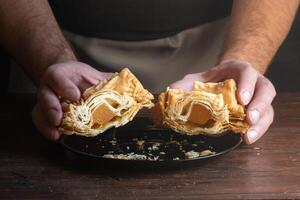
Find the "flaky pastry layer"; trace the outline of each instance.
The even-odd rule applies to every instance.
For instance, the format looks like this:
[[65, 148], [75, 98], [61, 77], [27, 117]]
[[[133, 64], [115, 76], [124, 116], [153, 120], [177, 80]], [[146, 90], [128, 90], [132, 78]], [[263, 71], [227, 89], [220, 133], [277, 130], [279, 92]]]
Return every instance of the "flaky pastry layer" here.
[[196, 81], [194, 84], [193, 91], [187, 92], [181, 89], [169, 89], [165, 92], [160, 94], [159, 97], [158, 102], [153, 110], [153, 116], [156, 123], [161, 124], [172, 129], [177, 132], [190, 135], [219, 135], [230, 130], [239, 133], [244, 133], [248, 130], [249, 126], [246, 120], [245, 108], [237, 102], [236, 95], [236, 85], [234, 79], [230, 79], [217, 83], [204, 83]]
[[129, 69], [125, 68], [119, 73], [116, 73], [110, 78], [103, 80], [99, 84], [87, 89], [83, 94], [81, 99], [77, 102], [64, 102], [63, 109], [64, 112], [62, 122], [59, 128], [60, 132], [68, 135], [75, 134], [89, 137], [97, 135], [112, 127], [117, 127], [122, 126], [131, 121], [140, 109], [144, 108], [150, 108], [154, 106], [152, 102], [153, 96], [150, 92], [146, 90], [135, 76], [131, 73]]

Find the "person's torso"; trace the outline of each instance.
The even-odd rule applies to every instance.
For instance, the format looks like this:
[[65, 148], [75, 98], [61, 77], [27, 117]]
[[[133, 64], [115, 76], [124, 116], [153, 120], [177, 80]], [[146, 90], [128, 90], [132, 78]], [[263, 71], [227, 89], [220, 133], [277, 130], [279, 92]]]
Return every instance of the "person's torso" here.
[[49, 0], [50, 4], [59, 23], [66, 30], [86, 36], [119, 40], [146, 40], [166, 37], [177, 33], [188, 28], [203, 24], [228, 16], [230, 12], [233, 0], [145, 0], [59, 0]]

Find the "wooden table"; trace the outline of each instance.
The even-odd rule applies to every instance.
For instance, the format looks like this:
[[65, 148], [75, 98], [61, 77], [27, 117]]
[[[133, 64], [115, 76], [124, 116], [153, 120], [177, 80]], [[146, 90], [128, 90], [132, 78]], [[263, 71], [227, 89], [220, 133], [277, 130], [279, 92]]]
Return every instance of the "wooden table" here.
[[0, 199], [126, 199], [234, 199], [275, 199], [300, 198], [300, 93], [283, 93], [278, 95], [274, 104], [276, 115], [274, 123], [265, 136], [255, 144], [250, 146], [244, 145], [233, 151], [201, 166], [197, 167], [171, 171], [139, 172], [128, 172], [116, 170], [76, 170], [67, 165], [63, 152], [59, 145], [46, 141], [37, 134], [31, 123], [30, 110], [33, 103], [33, 98], [28, 96], [17, 96], [6, 98], [5, 102], [1, 103], [0, 116], [1, 121], [0, 158]]

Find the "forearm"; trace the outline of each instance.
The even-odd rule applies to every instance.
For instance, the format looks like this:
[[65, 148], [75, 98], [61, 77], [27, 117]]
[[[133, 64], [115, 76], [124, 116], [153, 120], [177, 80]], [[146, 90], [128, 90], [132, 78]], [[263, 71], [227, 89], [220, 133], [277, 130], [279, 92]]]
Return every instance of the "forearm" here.
[[285, 38], [290, 28], [300, 0], [235, 0], [232, 9], [230, 25], [225, 41], [223, 53], [220, 60], [220, 63], [227, 61], [225, 60], [240, 59], [249, 62], [253, 67], [262, 73], [264, 73], [276, 52]]
[[47, 0], [1, 0], [0, 7], [0, 25], [1, 29], [0, 34], [0, 42], [14, 58], [25, 70], [34, 81], [37, 85], [41, 76], [48, 66], [55, 63], [76, 59], [72, 50], [61, 32], [52, 12]]

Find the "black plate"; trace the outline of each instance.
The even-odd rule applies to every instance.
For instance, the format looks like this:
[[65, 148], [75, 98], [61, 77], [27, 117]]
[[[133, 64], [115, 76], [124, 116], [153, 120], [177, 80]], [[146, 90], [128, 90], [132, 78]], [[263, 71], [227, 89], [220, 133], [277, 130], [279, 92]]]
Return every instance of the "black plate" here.
[[[188, 136], [179, 134], [174, 132], [169, 129], [166, 129], [153, 125], [151, 121], [146, 118], [136, 118], [134, 121], [122, 127], [115, 129], [111, 129], [95, 137], [85, 137], [74, 135], [69, 136], [63, 135], [60, 142], [64, 148], [68, 159], [75, 165], [100, 167], [111, 167], [135, 169], [156, 168], [191, 166], [202, 163], [207, 160], [230, 151], [237, 147], [242, 142], [241, 135], [229, 132], [217, 137], [195, 136]], [[114, 156], [120, 154], [130, 156], [138, 154], [139, 160], [116, 159]], [[205, 152], [212, 152], [207, 155], [202, 155], [192, 158], [187, 156], [186, 153], [191, 151], [205, 154]]]

